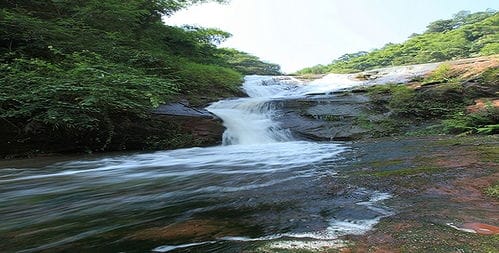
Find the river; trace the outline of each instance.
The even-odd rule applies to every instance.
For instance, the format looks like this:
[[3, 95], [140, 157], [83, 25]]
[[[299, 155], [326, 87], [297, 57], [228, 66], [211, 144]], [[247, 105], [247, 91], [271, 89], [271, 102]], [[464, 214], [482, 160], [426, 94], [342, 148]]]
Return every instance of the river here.
[[[336, 194], [329, 193], [330, 186], [328, 178], [335, 177], [346, 163], [344, 154], [352, 151], [347, 143], [315, 142], [297, 139], [288, 129], [281, 129], [273, 119], [278, 112], [269, 100], [304, 96], [318, 91], [325, 92], [321, 81], [308, 86], [294, 79], [259, 76], [247, 76], [243, 88], [250, 97], [225, 100], [210, 105], [207, 109], [221, 118], [227, 128], [223, 137], [223, 145], [215, 147], [182, 149], [149, 153], [133, 153], [79, 158], [55, 163], [5, 166], [0, 169], [0, 252], [74, 251], [97, 252], [230, 252], [290, 249], [315, 249], [339, 246], [343, 243], [338, 237], [348, 234], [361, 234], [372, 228], [381, 218], [391, 215], [393, 211], [383, 205], [383, 201], [390, 198], [390, 194], [355, 187]], [[345, 81], [338, 88], [352, 87], [356, 82]]]

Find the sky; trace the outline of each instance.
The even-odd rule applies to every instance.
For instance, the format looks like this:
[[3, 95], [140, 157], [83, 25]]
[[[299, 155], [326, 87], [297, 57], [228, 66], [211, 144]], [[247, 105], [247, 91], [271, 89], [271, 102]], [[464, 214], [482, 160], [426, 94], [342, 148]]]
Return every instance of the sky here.
[[253, 54], [266, 61], [279, 64], [284, 72], [291, 73], [300, 69], [318, 64], [326, 64], [344, 54], [370, 50], [381, 47], [387, 43], [401, 43], [413, 33], [421, 33], [430, 22], [440, 19], [447, 19], [460, 10], [483, 11], [489, 8], [499, 10], [499, 0], [493, 0], [305, 0], [230, 0], [227, 4], [221, 4], [212, 2], [195, 5], [176, 13], [172, 16], [163, 19], [167, 25], [183, 25], [187, 24], [219, 29], [230, 32], [233, 36], [219, 46], [233, 48]]

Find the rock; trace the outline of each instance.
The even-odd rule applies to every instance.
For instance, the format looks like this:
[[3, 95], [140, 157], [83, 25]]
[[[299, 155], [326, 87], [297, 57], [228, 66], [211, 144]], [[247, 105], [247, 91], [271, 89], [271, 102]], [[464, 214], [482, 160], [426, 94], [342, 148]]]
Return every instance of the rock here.
[[155, 150], [181, 148], [199, 146], [208, 146], [221, 144], [222, 136], [225, 129], [220, 119], [207, 110], [189, 106], [187, 101], [179, 102], [162, 105], [152, 111], [152, 115], [149, 119], [137, 121], [128, 121], [121, 125], [117, 135], [113, 140], [111, 149], [142, 150]]
[[468, 229], [474, 231], [479, 234], [491, 235], [495, 235], [499, 234], [499, 227], [492, 225], [474, 222], [472, 223], [465, 223], [463, 226], [463, 228]]
[[282, 128], [287, 128], [291, 130], [294, 135], [307, 139], [320, 140], [352, 140], [361, 138], [363, 135], [368, 133], [368, 130], [362, 128], [357, 122], [359, 118], [372, 113], [370, 99], [364, 94], [360, 92], [356, 93], [340, 93], [329, 95], [310, 96], [306, 98], [271, 101], [278, 109], [276, 119]]
[[192, 107], [189, 107], [187, 103], [183, 102], [178, 102], [176, 103], [172, 103], [159, 106], [159, 107], [152, 111], [153, 114], [160, 115], [183, 116], [187, 117], [208, 118], [214, 118], [215, 116], [208, 111], [204, 109], [200, 109]]
[[220, 144], [222, 139], [222, 135], [225, 129], [220, 119], [214, 117], [174, 115], [165, 115], [153, 114], [149, 119], [131, 120], [125, 120], [116, 130], [116, 134], [113, 138], [109, 148], [111, 150], [161, 150], [199, 146], [208, 146]]
[[0, 158], [30, 157], [45, 153], [64, 153], [129, 150], [160, 150], [191, 147], [216, 145], [221, 143], [223, 133], [225, 129], [221, 120], [206, 110], [190, 107], [184, 102], [160, 106], [147, 117], [143, 118], [133, 117], [129, 115], [119, 115], [111, 129], [102, 129], [98, 131], [79, 133], [83, 138], [70, 132], [64, 132], [41, 126], [37, 126], [37, 132], [23, 130], [4, 124], [0, 124], [0, 135], [9, 137], [1, 140], [0, 145]]
[[238, 229], [230, 228], [229, 222], [210, 220], [197, 219], [170, 224], [163, 227], [155, 227], [149, 228], [133, 233], [129, 238], [136, 240], [184, 240], [188, 239], [207, 240], [211, 240], [216, 237], [235, 236], [242, 232], [237, 230]]
[[488, 107], [499, 109], [499, 99], [488, 99], [484, 98], [480, 99], [474, 100], [475, 104], [469, 106], [468, 105], [466, 109], [468, 113], [475, 113], [483, 111], [486, 111]]

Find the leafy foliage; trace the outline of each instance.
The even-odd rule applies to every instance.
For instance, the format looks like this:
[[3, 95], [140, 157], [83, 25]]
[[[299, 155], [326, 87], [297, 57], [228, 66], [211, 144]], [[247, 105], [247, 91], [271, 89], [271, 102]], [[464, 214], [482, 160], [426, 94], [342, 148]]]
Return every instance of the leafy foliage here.
[[433, 70], [429, 77], [424, 80], [424, 83], [442, 83], [451, 81], [453, 77], [452, 69], [451, 65], [447, 63], [443, 63], [438, 66], [435, 70]]
[[339, 58], [328, 65], [319, 65], [300, 70], [295, 74], [313, 74], [336, 73], [352, 73], [380, 67], [436, 62], [454, 59], [478, 56], [479, 55], [490, 55], [499, 53], [499, 13], [493, 10], [488, 10], [484, 12], [470, 13], [465, 10], [454, 15], [453, 19], [447, 20], [439, 20], [429, 24], [424, 34], [413, 34], [405, 43], [397, 44], [388, 43], [383, 48], [374, 50], [368, 53], [362, 51], [354, 54], [347, 54]]
[[444, 130], [449, 133], [458, 134], [494, 134], [499, 133], [499, 124], [497, 124], [499, 121], [499, 109], [492, 107], [487, 107], [486, 110], [473, 113], [468, 113], [460, 112], [456, 113], [449, 118], [443, 121]]
[[258, 57], [242, 52], [233, 49], [225, 48], [220, 51], [219, 56], [226, 62], [230, 65], [234, 67], [237, 71], [246, 75], [252, 74], [265, 75], [281, 75], [280, 66], [276, 64], [266, 63], [261, 61]]
[[[374, 105], [389, 108], [391, 113], [385, 121], [400, 123], [383, 129], [392, 129], [392, 131], [384, 131], [390, 133], [407, 126], [425, 122], [433, 122], [433, 124], [423, 132], [435, 134], [439, 133], [462, 134], [495, 134], [499, 132], [499, 110], [487, 99], [481, 97], [485, 94], [475, 91], [476, 86], [483, 90], [488, 90], [488, 87], [497, 87], [497, 68], [491, 68], [484, 72], [474, 80], [475, 84], [469, 85], [458, 77], [449, 64], [441, 64], [431, 75], [421, 81], [422, 87], [415, 89], [402, 84], [392, 84], [368, 87], [368, 93]], [[471, 105], [476, 97], [486, 101], [485, 108], [479, 109], [472, 112], [467, 110], [467, 106]], [[493, 94], [494, 91], [489, 91], [488, 95]]]
[[496, 181], [496, 182], [485, 189], [485, 194], [489, 196], [494, 198], [499, 199], [499, 181]]
[[0, 92], [0, 132], [13, 127], [19, 131], [13, 141], [28, 140], [33, 136], [53, 134], [56, 130], [60, 136], [67, 136], [73, 141], [82, 143], [91, 149], [105, 149], [122, 122], [149, 117], [150, 110], [165, 102], [186, 98], [200, 104], [236, 94], [242, 81], [242, 74], [252, 73], [253, 63], [257, 69], [275, 65], [263, 63], [253, 56], [233, 50], [233, 55], [243, 55], [252, 60], [245, 70], [226, 56], [227, 49], [218, 49], [217, 45], [230, 37], [229, 33], [215, 29], [191, 26], [177, 27], [164, 25], [161, 18], [190, 5], [202, 2], [204, 0], [104, 0], [74, 1], [64, 0], [52, 1], [48, 0], [20, 1], [7, 0], [0, 3], [0, 82], [2, 86]]

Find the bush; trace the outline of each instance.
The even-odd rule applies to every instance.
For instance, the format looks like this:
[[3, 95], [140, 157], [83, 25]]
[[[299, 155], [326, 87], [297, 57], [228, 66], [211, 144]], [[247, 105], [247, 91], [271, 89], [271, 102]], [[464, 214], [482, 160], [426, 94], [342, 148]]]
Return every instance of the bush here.
[[497, 181], [492, 185], [491, 185], [485, 189], [485, 194], [489, 196], [494, 198], [499, 199], [499, 181]]
[[494, 134], [499, 133], [499, 109], [489, 106], [486, 110], [480, 112], [472, 113], [467, 114], [467, 113], [461, 112], [454, 114], [451, 118], [441, 121], [444, 127], [444, 131], [448, 133], [457, 134]]
[[[0, 118], [13, 122], [27, 132], [36, 132], [46, 128], [74, 134], [94, 132], [93, 136], [102, 136], [95, 141], [105, 147], [108, 140], [113, 134], [114, 124], [119, 123], [114, 119], [128, 115], [134, 115], [140, 117], [146, 117], [151, 108], [155, 107], [162, 103], [178, 90], [170, 80], [147, 75], [139, 70], [106, 61], [98, 54], [85, 51], [66, 55], [59, 55], [64, 58], [58, 65], [41, 59], [29, 59], [17, 58], [9, 63], [1, 63], [0, 68], [0, 82], [4, 85], [0, 92]], [[103, 141], [102, 133], [107, 136]]]
[[444, 63], [439, 65], [436, 69], [432, 71], [429, 77], [424, 80], [423, 84], [427, 83], [431, 83], [440, 82], [440, 83], [445, 82], [449, 82], [455, 76], [452, 72], [452, 66], [448, 63]]
[[239, 93], [240, 85], [243, 80], [243, 76], [239, 73], [233, 70], [223, 67], [212, 65], [208, 65], [189, 62], [185, 62], [177, 73], [178, 80], [181, 92], [184, 96], [188, 97], [191, 104], [195, 106], [203, 106], [210, 102], [227, 97], [231, 97]]

